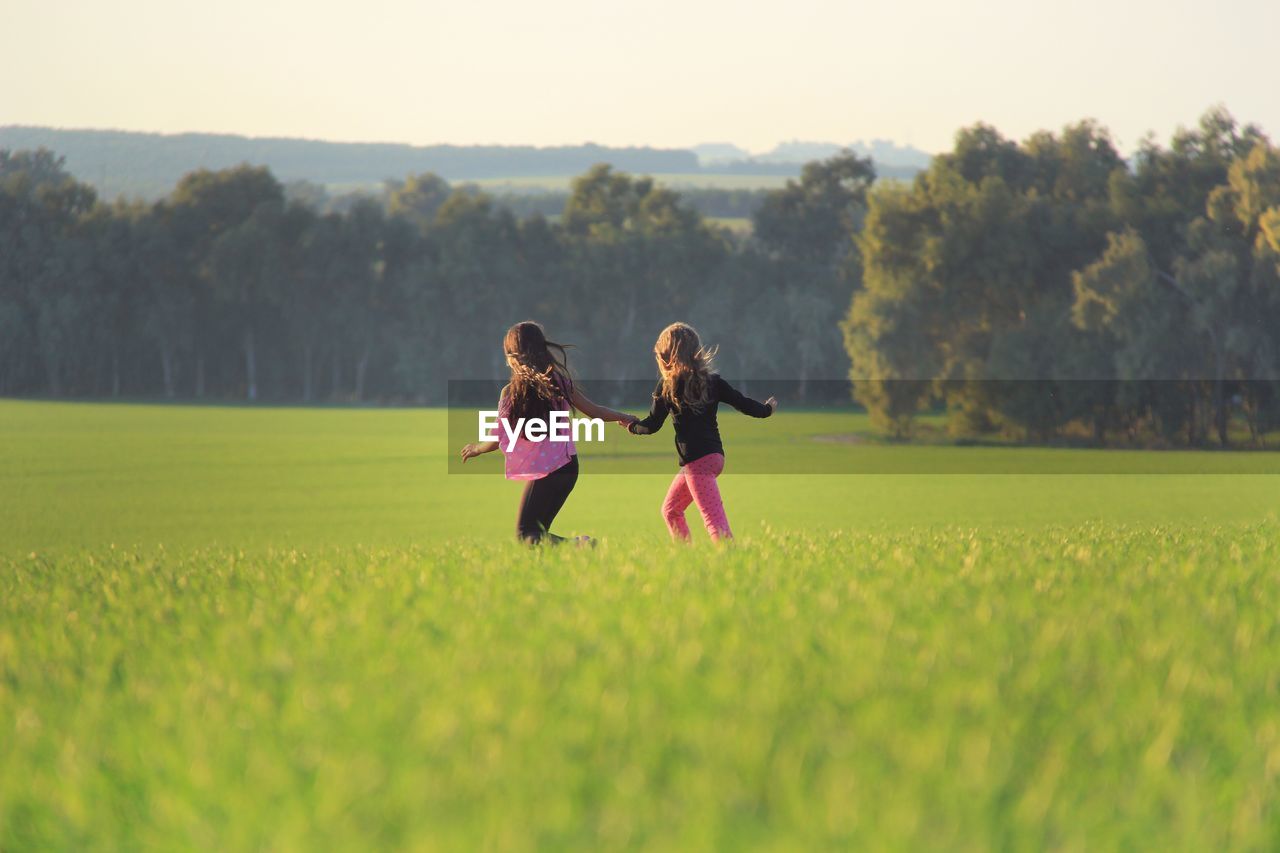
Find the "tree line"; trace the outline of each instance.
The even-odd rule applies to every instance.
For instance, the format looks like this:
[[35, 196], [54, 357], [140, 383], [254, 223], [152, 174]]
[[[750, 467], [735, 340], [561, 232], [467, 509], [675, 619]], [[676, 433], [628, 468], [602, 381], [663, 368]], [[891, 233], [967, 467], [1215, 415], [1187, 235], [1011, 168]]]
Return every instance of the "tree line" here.
[[649, 378], [653, 337], [672, 319], [687, 319], [718, 343], [723, 371], [746, 380], [795, 380], [795, 396], [853, 393], [887, 434], [910, 437], [920, 411], [943, 408], [954, 434], [1197, 445], [1230, 443], [1238, 432], [1257, 440], [1280, 421], [1280, 154], [1260, 131], [1214, 109], [1164, 147], [1148, 140], [1126, 161], [1103, 128], [1089, 121], [1015, 143], [984, 124], [968, 128], [911, 183], [879, 182], [871, 162], [847, 152], [805, 165], [799, 178], [753, 199], [749, 235], [716, 227], [679, 192], [600, 164], [576, 179], [557, 216], [514, 210], [473, 187], [456, 187], [430, 172], [392, 183], [383, 195], [327, 204], [258, 166], [192, 172], [159, 202], [103, 202], [47, 150], [0, 152], [0, 394], [319, 401], [439, 402], [449, 379], [502, 377], [501, 333], [515, 319], [539, 318], [554, 338], [578, 344], [576, 369], [584, 378]]
[[322, 401], [441, 401], [447, 379], [496, 378], [505, 372], [499, 340], [509, 322], [531, 317], [544, 321], [551, 336], [577, 344], [578, 372], [585, 377], [646, 378], [653, 374], [651, 347], [656, 332], [676, 317], [699, 323], [711, 339], [734, 342], [724, 356], [737, 376], [840, 379], [848, 369], [836, 321], [853, 292], [853, 237], [874, 173], [869, 161], [846, 155], [805, 167], [802, 177], [758, 202], [750, 240], [707, 222], [679, 193], [601, 164], [577, 178], [556, 222], [535, 213], [523, 219], [473, 187], [454, 188], [435, 174], [417, 174], [390, 186], [384, 196], [351, 198], [340, 209], [320, 210], [299, 187], [286, 187], [264, 167], [192, 171], [160, 202], [102, 201], [49, 150], [0, 152], [0, 395], [24, 395]]
[[1230, 444], [1235, 423], [1255, 442], [1280, 421], [1280, 281], [1280, 153], [1255, 126], [1241, 126], [1224, 110], [1214, 109], [1193, 128], [1178, 131], [1167, 149], [1146, 139], [1130, 163], [1121, 157], [1105, 130], [1087, 121], [1056, 134], [1038, 133], [1019, 145], [982, 124], [959, 132], [953, 150], [938, 157], [911, 185], [881, 186], [870, 194], [864, 228], [857, 238], [864, 276], [843, 325], [857, 395], [887, 433], [908, 437], [921, 409], [944, 406], [954, 434], [1004, 433], [1036, 441], [1075, 436], [1099, 443]]
[[[563, 216], [571, 194], [569, 190], [549, 190], [540, 189], [518, 190], [505, 186], [483, 188], [475, 183], [440, 181], [445, 191], [460, 191], [487, 195], [496, 206], [507, 209], [520, 220], [538, 215], [554, 220]], [[679, 192], [682, 201], [706, 219], [751, 219], [770, 193], [768, 189], [752, 188], [680, 187]], [[301, 201], [321, 212], [344, 212], [364, 197], [378, 199], [384, 206], [405, 181], [392, 179], [383, 182], [381, 187], [336, 193], [323, 185], [304, 180], [284, 182], [286, 200]]]

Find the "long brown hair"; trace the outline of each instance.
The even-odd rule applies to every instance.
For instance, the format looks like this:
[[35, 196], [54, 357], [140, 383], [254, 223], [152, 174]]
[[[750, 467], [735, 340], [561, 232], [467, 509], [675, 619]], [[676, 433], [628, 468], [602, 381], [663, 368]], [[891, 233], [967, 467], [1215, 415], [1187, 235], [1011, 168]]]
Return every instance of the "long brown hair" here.
[[713, 361], [716, 350], [703, 347], [697, 332], [693, 327], [681, 322], [675, 322], [663, 329], [656, 342], [654, 351], [662, 382], [659, 394], [674, 410], [680, 411], [685, 405], [695, 409], [706, 405], [710, 398], [711, 375], [714, 369]]
[[572, 382], [567, 361], [566, 345], [547, 340], [542, 326], [532, 321], [522, 321], [510, 327], [504, 338], [504, 351], [511, 374], [509, 382], [501, 394], [510, 402], [512, 416], [516, 418], [547, 418], [553, 406], [571, 397]]

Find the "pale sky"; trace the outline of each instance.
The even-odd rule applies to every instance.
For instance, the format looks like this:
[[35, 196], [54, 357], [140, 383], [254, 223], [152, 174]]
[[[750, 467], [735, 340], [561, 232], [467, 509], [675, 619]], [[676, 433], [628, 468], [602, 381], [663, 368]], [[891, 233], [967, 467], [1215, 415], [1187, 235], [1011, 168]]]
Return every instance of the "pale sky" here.
[[909, 0], [860, 2], [711, 0], [478, 0], [444, 3], [421, 0], [4, 0], [0, 23], [0, 123], [173, 132], [190, 131], [421, 144], [579, 144], [680, 146], [725, 141], [759, 152], [788, 139], [843, 142], [884, 137], [934, 152], [949, 148], [956, 129], [983, 120], [1015, 139], [1091, 116], [1109, 128], [1126, 152], [1149, 130], [1164, 142], [1179, 125], [1191, 125], [1214, 103], [1280, 138], [1280, 0], [1056, 0]]

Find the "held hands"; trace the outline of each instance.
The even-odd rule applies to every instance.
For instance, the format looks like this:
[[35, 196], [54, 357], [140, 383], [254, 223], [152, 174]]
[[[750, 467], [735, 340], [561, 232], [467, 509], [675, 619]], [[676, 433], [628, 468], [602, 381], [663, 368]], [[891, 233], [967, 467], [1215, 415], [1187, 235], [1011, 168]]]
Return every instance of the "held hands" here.
[[620, 413], [620, 417], [617, 421], [618, 425], [624, 430], [630, 432], [630, 426], [635, 423], [640, 419], [632, 415], [625, 413]]
[[641, 419], [632, 416], [628, 416], [629, 420], [620, 422], [620, 425], [630, 433], [634, 435], [648, 435], [652, 434], [650, 429], [640, 424]]

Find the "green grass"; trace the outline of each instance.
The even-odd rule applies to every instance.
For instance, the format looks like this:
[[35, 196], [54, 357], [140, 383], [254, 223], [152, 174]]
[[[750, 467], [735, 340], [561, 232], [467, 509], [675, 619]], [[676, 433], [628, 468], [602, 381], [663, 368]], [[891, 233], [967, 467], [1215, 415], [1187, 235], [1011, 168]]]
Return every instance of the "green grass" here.
[[[458, 467], [453, 454], [475, 422], [463, 415], [449, 446], [444, 413], [435, 410], [265, 409], [0, 402], [0, 555], [108, 546], [231, 547], [400, 546], [450, 540], [502, 541], [512, 534], [519, 486], [501, 479], [497, 454]], [[729, 462], [722, 484], [732, 524], [743, 533], [767, 522], [781, 529], [826, 530], [916, 529], [942, 525], [1020, 528], [1093, 521], [1210, 524], [1275, 517], [1280, 479], [1248, 473], [1276, 469], [1278, 454], [923, 447], [848, 444], [817, 439], [866, 430], [861, 414], [786, 413], [761, 422], [729, 413], [722, 419]], [[667, 534], [657, 511], [675, 465], [669, 428], [653, 438], [631, 438], [612, 427], [605, 448], [582, 447], [582, 477], [557, 526], [569, 532], [661, 543]], [[872, 472], [861, 477], [822, 474], [842, 470]], [[1097, 478], [1086, 472], [1129, 471]]]
[[[501, 479], [494, 457], [474, 461], [489, 475], [448, 474], [446, 420], [441, 412], [0, 403], [0, 849], [187, 847], [243, 849], [742, 847], [1273, 849], [1280, 841], [1280, 574], [1279, 477], [1247, 472], [1269, 470], [1270, 454], [1105, 454], [1123, 452], [879, 446], [814, 440], [864, 431], [866, 420], [848, 413], [787, 413], [767, 422], [724, 416], [730, 464], [722, 484], [738, 540], [731, 548], [669, 546], [657, 510], [670, 473], [643, 473], [670, 464], [669, 434], [583, 449], [583, 475], [557, 527], [600, 536], [600, 548], [529, 551], [511, 542], [518, 487]], [[779, 459], [846, 470], [863, 454], [908, 454], [878, 465], [965, 473], [779, 474]], [[1041, 473], [978, 474], [987, 465]], [[1042, 473], [1068, 467], [1131, 473]]]

